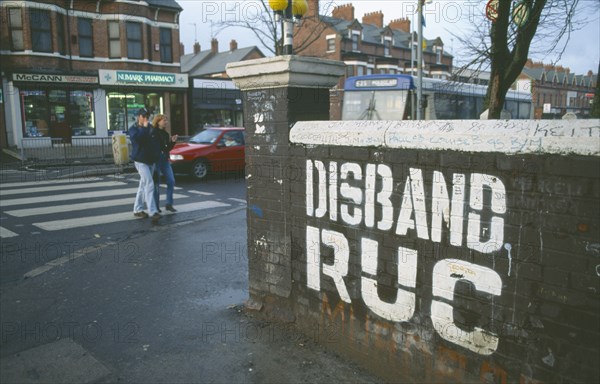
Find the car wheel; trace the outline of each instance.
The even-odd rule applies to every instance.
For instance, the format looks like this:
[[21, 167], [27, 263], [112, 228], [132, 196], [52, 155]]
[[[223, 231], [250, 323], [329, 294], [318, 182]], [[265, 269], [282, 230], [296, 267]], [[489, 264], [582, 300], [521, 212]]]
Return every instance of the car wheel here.
[[208, 164], [205, 160], [201, 159], [197, 159], [193, 164], [191, 171], [191, 175], [197, 179], [200, 180], [205, 179], [209, 172], [209, 168]]

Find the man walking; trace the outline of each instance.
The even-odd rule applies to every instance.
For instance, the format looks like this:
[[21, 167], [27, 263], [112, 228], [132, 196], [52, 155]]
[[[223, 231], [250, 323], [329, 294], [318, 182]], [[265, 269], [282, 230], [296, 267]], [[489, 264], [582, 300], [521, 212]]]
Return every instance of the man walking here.
[[[150, 112], [145, 108], [141, 108], [137, 113], [137, 121], [130, 127], [128, 131], [132, 146], [131, 158], [140, 176], [140, 179], [133, 210], [134, 216], [145, 218], [150, 215], [153, 222], [157, 222], [161, 217], [157, 210], [153, 195], [154, 189], [153, 175], [155, 164], [158, 161], [160, 152], [160, 142], [154, 130], [149, 122]], [[144, 207], [147, 207], [149, 213], [144, 212]]]

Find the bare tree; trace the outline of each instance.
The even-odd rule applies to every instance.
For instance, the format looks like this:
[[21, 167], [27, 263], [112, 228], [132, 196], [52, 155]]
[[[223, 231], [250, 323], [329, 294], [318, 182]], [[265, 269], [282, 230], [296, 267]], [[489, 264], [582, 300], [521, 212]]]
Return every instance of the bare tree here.
[[529, 14], [523, 23], [518, 23], [514, 16], [514, 6], [511, 1], [501, 0], [496, 2], [495, 21], [490, 21], [482, 17], [476, 22], [468, 33], [461, 35], [452, 33], [463, 47], [464, 55], [469, 58], [463, 68], [475, 66], [479, 69], [491, 68], [490, 83], [487, 91], [488, 119], [499, 119], [507, 93], [523, 69], [530, 54], [530, 49], [533, 45], [539, 53], [555, 54], [558, 62], [569, 42], [571, 35], [575, 30], [582, 28], [589, 22], [584, 13], [590, 7], [598, 7], [597, 3], [581, 5], [580, 0], [523, 0], [520, 4], [527, 8]]
[[[234, 8], [229, 11], [235, 11], [235, 8], [244, 7], [232, 13], [242, 15], [239, 18], [220, 21], [213, 24], [220, 30], [233, 27], [237, 27], [246, 29], [252, 32], [269, 52], [275, 55], [279, 55], [283, 50], [283, 42], [281, 36], [282, 26], [282, 22], [275, 21], [274, 14], [268, 4], [268, 0], [252, 0], [253, 7], [249, 7], [247, 2], [232, 2], [231, 5]], [[294, 49], [295, 53], [300, 53], [316, 40], [320, 37], [322, 30], [326, 27], [322, 26], [312, 30], [310, 34], [303, 36], [302, 41], [297, 41], [297, 34], [298, 28], [295, 28], [294, 35]], [[318, 16], [318, 11], [316, 15], [303, 18], [309, 20]], [[332, 0], [328, 4], [334, 2]]]

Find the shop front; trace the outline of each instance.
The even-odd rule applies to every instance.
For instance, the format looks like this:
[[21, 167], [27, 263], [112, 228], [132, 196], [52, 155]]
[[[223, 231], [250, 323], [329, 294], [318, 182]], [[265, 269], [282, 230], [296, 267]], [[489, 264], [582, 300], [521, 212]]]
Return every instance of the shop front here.
[[22, 148], [25, 139], [28, 145], [42, 146], [60, 142], [70, 145], [76, 138], [78, 143], [85, 139], [90, 142], [95, 138], [104, 138], [110, 136], [115, 132], [126, 132], [128, 128], [135, 120], [135, 112], [142, 107], [147, 107], [154, 113], [163, 113], [170, 117], [172, 134], [187, 135], [187, 110], [188, 74], [110, 70], [98, 70], [98, 76], [90, 75], [35, 73], [12, 73], [2, 79], [2, 86], [4, 106], [4, 118], [7, 146]]
[[131, 71], [113, 70], [99, 70], [100, 83], [104, 93], [106, 116], [107, 135], [111, 135], [117, 132], [126, 132], [129, 126], [134, 123], [136, 118], [135, 114], [140, 108], [145, 107], [155, 114], [159, 113], [169, 115], [172, 134], [187, 135], [187, 123], [185, 117], [186, 94], [188, 87], [188, 74]]
[[10, 122], [7, 126], [7, 139], [10, 145], [18, 146], [22, 138], [60, 138], [69, 144], [73, 136], [97, 136], [96, 126], [97, 122], [96, 114], [95, 95], [98, 85], [98, 76], [28, 73], [13, 73], [9, 80], [2, 85], [7, 89], [6, 112], [7, 118]]
[[243, 126], [243, 117], [242, 98], [240, 90], [236, 88], [231, 80], [211, 79], [193, 79], [191, 117], [190, 124], [192, 133], [196, 132], [206, 127], [217, 126]]

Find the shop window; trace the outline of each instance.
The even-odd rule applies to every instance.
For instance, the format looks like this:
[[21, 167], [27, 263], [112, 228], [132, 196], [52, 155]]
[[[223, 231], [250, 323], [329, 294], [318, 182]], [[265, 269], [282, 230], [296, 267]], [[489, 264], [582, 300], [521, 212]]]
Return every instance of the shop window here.
[[36, 52], [52, 52], [52, 39], [50, 19], [50, 13], [46, 10], [30, 8], [30, 13], [31, 38], [32, 46], [32, 50]]
[[23, 116], [24, 137], [44, 137], [49, 135], [49, 119], [47, 95], [45, 91], [39, 90], [24, 90], [20, 92], [21, 105]]
[[126, 93], [112, 92], [107, 94], [108, 124], [108, 129], [110, 134], [116, 131], [127, 131], [130, 126], [136, 121], [136, 114], [139, 109], [145, 107], [149, 109], [152, 114], [163, 113], [163, 99], [159, 94], [153, 93]]
[[83, 136], [96, 135], [95, 124], [94, 103], [93, 92], [80, 90], [82, 91], [71, 91], [69, 99], [69, 121], [71, 128], [71, 132], [72, 136]]
[[24, 50], [23, 33], [22, 12], [20, 8], [9, 8], [8, 10], [10, 31], [11, 37], [11, 49], [14, 51], [20, 51]]
[[58, 13], [56, 15], [56, 29], [57, 33], [56, 38], [58, 52], [62, 55], [66, 54], [65, 37], [65, 32], [64, 17], [62, 14]]
[[78, 18], [78, 29], [79, 51], [79, 57], [93, 57], [93, 34], [92, 19], [84, 18]]
[[161, 62], [169, 63], [173, 63], [172, 46], [172, 32], [170, 28], [160, 28], [160, 48]]
[[127, 46], [127, 57], [130, 59], [143, 59], [142, 36], [142, 28], [140, 23], [134, 22], [126, 22]]
[[108, 29], [109, 51], [109, 58], [121, 58], [121, 51], [120, 30], [120, 26], [119, 22], [113, 21], [108, 23]]

